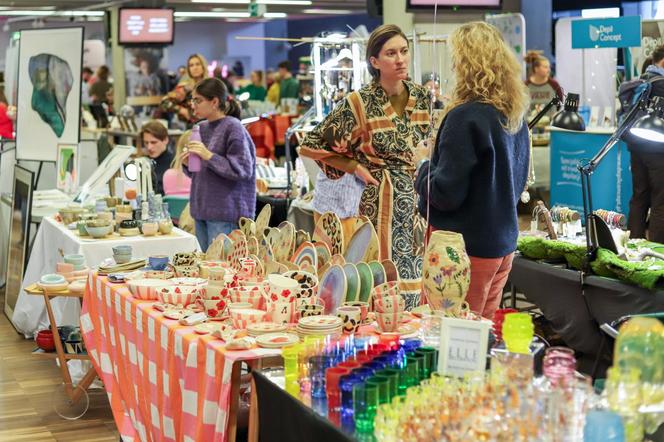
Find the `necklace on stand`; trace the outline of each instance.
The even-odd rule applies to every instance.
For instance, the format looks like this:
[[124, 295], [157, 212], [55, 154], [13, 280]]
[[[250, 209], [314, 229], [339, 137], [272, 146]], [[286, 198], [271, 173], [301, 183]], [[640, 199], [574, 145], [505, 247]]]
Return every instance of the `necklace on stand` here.
[[525, 187], [523, 191], [520, 196], [520, 200], [525, 204], [529, 202], [531, 197], [528, 188], [534, 184], [536, 179], [535, 174], [534, 167], [533, 150], [532, 135], [529, 130], [529, 159], [528, 174]]

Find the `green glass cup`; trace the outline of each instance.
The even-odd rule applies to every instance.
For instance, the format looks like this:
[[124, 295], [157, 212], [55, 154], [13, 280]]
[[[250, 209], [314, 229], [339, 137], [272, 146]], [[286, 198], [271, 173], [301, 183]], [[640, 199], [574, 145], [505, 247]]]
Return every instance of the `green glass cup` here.
[[388, 378], [380, 376], [375, 375], [366, 380], [366, 385], [376, 386], [378, 390], [378, 403], [383, 404], [389, 402], [390, 398], [390, 382]]
[[405, 384], [404, 393], [405, 395], [405, 389], [412, 386], [418, 385], [420, 380], [420, 360], [413, 356], [406, 356], [406, 365], [403, 369], [403, 379], [400, 378], [400, 392], [402, 383]]
[[353, 386], [353, 413], [355, 421], [355, 432], [357, 436], [373, 434], [374, 428], [374, 421], [379, 401], [379, 392], [377, 386], [366, 383], [359, 383]]
[[407, 358], [409, 357], [413, 358], [417, 360], [417, 366], [418, 368], [417, 373], [418, 379], [418, 383], [429, 376], [425, 376], [426, 372], [426, 359], [425, 355], [418, 353], [415, 350], [407, 353]]
[[400, 370], [395, 368], [387, 368], [378, 372], [377, 372], [375, 376], [387, 378], [389, 381], [389, 392], [390, 400], [398, 395], [399, 382], [399, 378]]
[[425, 359], [424, 378], [426, 379], [430, 378], [431, 374], [437, 370], [437, 366], [438, 352], [436, 349], [429, 347], [421, 347], [414, 352], [419, 355], [423, 355]]

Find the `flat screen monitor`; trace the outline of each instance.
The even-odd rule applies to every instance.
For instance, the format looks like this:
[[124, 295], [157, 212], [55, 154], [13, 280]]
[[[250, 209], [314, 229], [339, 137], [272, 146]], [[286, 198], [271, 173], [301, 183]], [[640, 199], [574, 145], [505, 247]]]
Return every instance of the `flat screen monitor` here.
[[174, 36], [174, 30], [173, 9], [121, 8], [119, 14], [119, 43], [125, 45], [164, 44], [162, 45], [172, 44]]
[[497, 9], [501, 9], [501, 0], [408, 0], [407, 9], [425, 9], [432, 8], [436, 5], [441, 8], [453, 8], [457, 7], [462, 8], [476, 8]]

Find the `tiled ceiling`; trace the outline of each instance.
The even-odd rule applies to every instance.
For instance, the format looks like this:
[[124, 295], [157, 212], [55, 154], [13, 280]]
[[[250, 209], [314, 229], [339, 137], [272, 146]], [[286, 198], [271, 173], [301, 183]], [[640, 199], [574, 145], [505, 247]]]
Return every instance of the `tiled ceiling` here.
[[[163, 6], [171, 7], [178, 11], [201, 11], [210, 12], [223, 10], [228, 11], [246, 12], [249, 6], [245, 4], [228, 4], [212, 1], [205, 3], [195, 3], [190, 0], [152, 0], [134, 1], [128, 0], [124, 1], [120, 0], [99, 1], [95, 0], [0, 0], [0, 8], [23, 9], [33, 9], [44, 8], [60, 10], [79, 9], [105, 9], [113, 5], [146, 7]], [[267, 12], [281, 12], [286, 13], [290, 16], [304, 16], [303, 9], [342, 10], [349, 11], [353, 13], [366, 13], [367, 0], [311, 0], [312, 5], [276, 5], [270, 4], [266, 5]]]

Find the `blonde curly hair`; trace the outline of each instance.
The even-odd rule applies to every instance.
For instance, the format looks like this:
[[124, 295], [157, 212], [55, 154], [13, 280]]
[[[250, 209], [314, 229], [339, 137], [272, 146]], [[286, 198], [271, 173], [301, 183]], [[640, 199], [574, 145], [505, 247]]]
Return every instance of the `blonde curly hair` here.
[[459, 105], [473, 101], [490, 104], [506, 116], [505, 129], [512, 133], [518, 131], [523, 122], [524, 116], [529, 106], [529, 95], [527, 87], [521, 77], [521, 67], [515, 55], [503, 39], [497, 28], [484, 22], [471, 22], [461, 26], [452, 33], [450, 40], [456, 81], [451, 102], [445, 109], [446, 113]]

